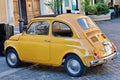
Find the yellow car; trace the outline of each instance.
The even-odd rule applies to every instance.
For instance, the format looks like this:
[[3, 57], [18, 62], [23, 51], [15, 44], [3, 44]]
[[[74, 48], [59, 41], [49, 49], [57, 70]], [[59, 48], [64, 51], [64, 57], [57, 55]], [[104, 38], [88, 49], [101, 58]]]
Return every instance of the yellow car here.
[[23, 31], [23, 33], [12, 36], [10, 39], [5, 42], [5, 47], [6, 61], [9, 66], [14, 68], [19, 66], [21, 62], [27, 62], [43, 64], [45, 65], [58, 66], [64, 65], [64, 67], [68, 74], [75, 77], [77, 76], [81, 76], [84, 72], [86, 67], [89, 67], [99, 65], [105, 63], [110, 60], [114, 58], [117, 54], [117, 51], [115, 46], [105, 35], [93, 21], [88, 17], [84, 15], [78, 14], [63, 14], [58, 16], [50, 17], [42, 17], [33, 19], [28, 25], [26, 30]]

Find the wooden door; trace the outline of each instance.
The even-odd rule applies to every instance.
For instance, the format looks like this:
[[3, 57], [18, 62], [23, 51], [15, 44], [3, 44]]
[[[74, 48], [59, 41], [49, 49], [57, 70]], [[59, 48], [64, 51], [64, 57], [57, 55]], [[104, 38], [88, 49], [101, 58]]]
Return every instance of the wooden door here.
[[[40, 0], [21, 0], [22, 2], [21, 3], [23, 10], [22, 8], [22, 12], [23, 16], [21, 17], [25, 18], [23, 19], [29, 22], [31, 19], [37, 16], [40, 16]], [[20, 23], [18, 22], [19, 16], [19, 11], [18, 4], [18, 0], [13, 0], [14, 6], [14, 19], [15, 25], [18, 25]], [[26, 1], [26, 2], [25, 3], [25, 1]], [[26, 21], [26, 23], [27, 23], [27, 22]]]
[[17, 27], [19, 22], [18, 21], [19, 17], [19, 13], [18, 4], [18, 0], [13, 0], [14, 8], [14, 22]]
[[34, 17], [40, 16], [40, 0], [33, 0], [33, 11]]
[[37, 16], [40, 16], [40, 0], [26, 0], [27, 14], [28, 22], [33, 18]]

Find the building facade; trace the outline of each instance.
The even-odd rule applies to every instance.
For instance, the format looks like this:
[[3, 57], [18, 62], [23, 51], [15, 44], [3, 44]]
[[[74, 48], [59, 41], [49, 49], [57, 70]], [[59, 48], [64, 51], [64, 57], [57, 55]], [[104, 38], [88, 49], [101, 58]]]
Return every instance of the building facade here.
[[[20, 2], [21, 6], [22, 12], [22, 18], [24, 19], [24, 23], [27, 24], [27, 22], [31, 21], [29, 20], [37, 16], [40, 16], [40, 0], [21, 0], [21, 4]], [[18, 24], [19, 14], [18, 1], [19, 0], [13, 0], [14, 10], [13, 14], [14, 12], [14, 21], [17, 26]]]
[[[76, 13], [74, 12], [78, 11], [82, 14], [84, 14], [84, 12], [82, 6], [82, 2], [86, 0], [61, 0], [62, 2], [62, 13]], [[45, 1], [40, 0], [42, 1], [41, 4], [42, 2], [41, 6], [42, 4], [41, 9], [43, 12], [42, 14], [53, 14], [53, 12], [51, 12], [50, 8], [44, 5], [44, 3], [48, 2], [46, 1], [51, 1], [49, 0], [43, 0]], [[114, 7], [115, 4], [116, 5], [120, 5], [120, 0], [100, 0], [107, 3], [112, 3]], [[96, 4], [98, 0], [91, 0], [90, 3], [92, 5]], [[44, 9], [45, 9], [45, 10], [44, 11]]]
[[[25, 22], [26, 25], [28, 21], [29, 22], [32, 18], [43, 15], [54, 14], [54, 12], [52, 12], [52, 11], [49, 7], [44, 4], [47, 2], [52, 0], [21, 0], [21, 3], [20, 3], [22, 7], [22, 17], [24, 18]], [[11, 25], [18, 25], [19, 13], [18, 0], [0, 0], [0, 23], [7, 23]], [[62, 13], [75, 13], [75, 11], [79, 11], [82, 14], [84, 14], [84, 12], [82, 8], [82, 7], [81, 3], [85, 0], [61, 0], [62, 2], [61, 8], [60, 11]], [[110, 2], [114, 4], [112, 5], [120, 5], [120, 0], [103, 0], [104, 2], [108, 2], [108, 3]], [[98, 0], [91, 0], [91, 4], [93, 5], [97, 3], [95, 2]]]
[[[83, 12], [81, 4], [84, 0], [63, 0], [63, 13], [69, 13], [69, 10], [71, 13], [75, 13], [75, 11], [80, 11], [81, 14]], [[71, 11], [70, 10], [71, 10]]]
[[[101, 0], [101, 1], [109, 3], [110, 2], [114, 5], [119, 5], [120, 4], [120, 0]], [[98, 0], [91, 0], [91, 4], [93, 4], [93, 5], [97, 3]]]
[[[7, 23], [11, 25], [18, 25], [19, 22], [18, 21], [19, 17], [19, 13], [18, 0], [0, 0], [0, 12], [1, 10], [0, 15], [0, 23]], [[29, 20], [37, 16], [40, 16], [40, 0], [21, 0], [21, 3], [20, 3], [22, 7], [22, 16], [25, 21], [25, 24], [27, 24], [27, 22], [31, 21]]]
[[6, 23], [7, 22], [6, 19], [6, 4], [4, 0], [0, 0], [0, 23]]
[[[80, 11], [81, 14], [83, 12], [81, 4], [84, 0], [61, 0], [62, 4], [59, 10], [60, 13], [74, 13], [76, 11]], [[41, 6], [42, 4], [41, 9], [42, 10], [43, 10], [41, 14], [46, 14], [44, 15], [49, 14], [54, 14], [51, 9], [47, 6], [44, 4], [48, 2], [48, 1], [52, 1], [50, 0], [45, 0], [43, 1], [41, 0]], [[44, 9], [45, 9], [45, 10], [44, 11]]]

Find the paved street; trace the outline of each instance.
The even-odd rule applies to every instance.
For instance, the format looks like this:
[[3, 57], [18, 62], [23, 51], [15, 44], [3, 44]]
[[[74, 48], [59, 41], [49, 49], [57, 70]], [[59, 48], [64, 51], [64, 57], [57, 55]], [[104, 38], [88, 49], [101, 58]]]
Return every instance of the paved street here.
[[[118, 58], [111, 61], [101, 66], [94, 67], [90, 68], [88, 68], [86, 72], [83, 76], [79, 77], [70, 77], [70, 76], [65, 73], [67, 72], [65, 72], [63, 67], [58, 67], [42, 66], [43, 65], [35, 66], [36, 65], [32, 66], [32, 65], [25, 67], [27, 66], [20, 67], [22, 68], [15, 69], [15, 70], [8, 67], [5, 61], [4, 57], [0, 57], [0, 80], [120, 80], [120, 56], [119, 54]], [[115, 43], [118, 48], [119, 53], [120, 51], [120, 44], [119, 46], [120, 42], [120, 18], [116, 18], [118, 19], [114, 19], [110, 21], [106, 21], [98, 22], [97, 23], [105, 34]], [[3, 75], [3, 73], [5, 74], [4, 72], [8, 73], [7, 72], [7, 71], [11, 74], [5, 75]], [[1, 76], [2, 75], [4, 76]]]

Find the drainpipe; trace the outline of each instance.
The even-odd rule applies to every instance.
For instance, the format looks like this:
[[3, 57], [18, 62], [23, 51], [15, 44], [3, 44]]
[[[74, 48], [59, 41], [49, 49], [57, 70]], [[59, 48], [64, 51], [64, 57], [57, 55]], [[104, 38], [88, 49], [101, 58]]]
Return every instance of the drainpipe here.
[[57, 2], [56, 6], [57, 4], [57, 14], [61, 14], [59, 12], [59, 2], [58, 4], [59, 0], [55, 1]]
[[61, 0], [61, 14], [63, 14], [63, 1]]
[[19, 29], [20, 33], [22, 33], [24, 25], [24, 19], [22, 17], [22, 13], [21, 4], [21, 0], [18, 0], [18, 4], [19, 12], [19, 21], [18, 19], [19, 23]]

